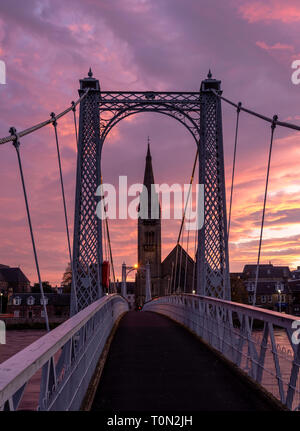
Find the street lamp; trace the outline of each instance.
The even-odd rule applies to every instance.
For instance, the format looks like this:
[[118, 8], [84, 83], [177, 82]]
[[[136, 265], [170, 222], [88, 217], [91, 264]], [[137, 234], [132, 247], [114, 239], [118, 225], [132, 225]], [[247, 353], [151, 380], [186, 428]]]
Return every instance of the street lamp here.
[[139, 268], [138, 264], [136, 264], [133, 266], [126, 266], [125, 261], [122, 265], [122, 278], [121, 291], [121, 295], [124, 297], [128, 296], [127, 295], [126, 280], [129, 273]]
[[127, 276], [131, 271], [136, 270], [141, 270], [146, 272], [146, 293], [145, 302], [149, 302], [152, 298], [151, 291], [151, 280], [150, 269], [150, 265], [149, 261], [145, 266], [140, 266], [136, 263], [133, 267], [131, 266], [126, 266], [125, 261], [122, 265], [122, 277], [121, 294], [123, 297], [127, 297], [126, 280]]
[[145, 298], [145, 303], [146, 303], [152, 300], [151, 287], [151, 279], [150, 268], [150, 264], [148, 261], [145, 266], [144, 266], [139, 267], [139, 270], [141, 270], [145, 271], [146, 275]]
[[278, 293], [279, 301], [279, 311], [281, 314], [281, 290], [282, 292], [280, 284], [278, 283], [276, 287]]
[[0, 304], [1, 304], [0, 309], [0, 314], [2, 314], [2, 298], [3, 294], [1, 291], [0, 296], [1, 301]]

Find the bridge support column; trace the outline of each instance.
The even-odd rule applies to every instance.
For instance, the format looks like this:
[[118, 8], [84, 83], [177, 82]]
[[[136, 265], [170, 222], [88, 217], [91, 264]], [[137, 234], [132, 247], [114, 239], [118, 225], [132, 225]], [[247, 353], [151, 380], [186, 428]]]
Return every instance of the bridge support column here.
[[126, 278], [126, 265], [124, 262], [122, 265], [122, 278], [121, 291], [121, 295], [125, 298], [127, 297], [127, 293]]
[[224, 164], [222, 123], [221, 100], [213, 91], [221, 95], [221, 82], [212, 78], [211, 72], [209, 72], [207, 79], [202, 81], [200, 91], [200, 107], [201, 111], [200, 124], [199, 163], [199, 183], [204, 185], [204, 226], [199, 230], [198, 237], [197, 264], [197, 293], [202, 295], [209, 296], [230, 300], [231, 296], [230, 288], [226, 207]]
[[102, 144], [100, 137], [100, 112], [99, 108], [100, 98], [100, 88], [99, 81], [94, 78], [90, 70], [87, 78], [80, 80], [80, 86], [79, 95], [82, 96], [86, 90], [90, 91], [81, 103], [80, 108], [78, 146], [76, 191], [73, 252], [74, 286], [71, 293], [71, 315], [81, 310], [99, 298], [103, 295], [101, 283], [102, 265], [102, 224], [96, 213], [96, 208], [99, 201], [96, 192], [101, 183], [101, 175], [100, 168]]

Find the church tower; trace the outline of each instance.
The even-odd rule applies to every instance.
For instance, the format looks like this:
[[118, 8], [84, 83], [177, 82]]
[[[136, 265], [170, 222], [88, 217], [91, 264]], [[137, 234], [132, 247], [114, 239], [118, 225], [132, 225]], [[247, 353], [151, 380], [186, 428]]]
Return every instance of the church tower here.
[[[147, 190], [148, 194], [148, 203], [146, 211], [141, 211], [141, 202], [140, 205], [140, 216], [138, 219], [138, 262], [139, 266], [144, 266], [148, 262], [150, 263], [151, 279], [151, 292], [153, 298], [160, 295], [161, 260], [161, 214], [158, 195], [156, 193], [151, 196], [152, 184], [155, 184], [152, 165], [152, 159], [150, 151], [150, 147], [149, 136], [148, 138], [148, 147], [146, 159], [146, 163], [143, 183]], [[137, 274], [137, 306], [143, 306], [145, 299], [145, 271], [140, 270]]]

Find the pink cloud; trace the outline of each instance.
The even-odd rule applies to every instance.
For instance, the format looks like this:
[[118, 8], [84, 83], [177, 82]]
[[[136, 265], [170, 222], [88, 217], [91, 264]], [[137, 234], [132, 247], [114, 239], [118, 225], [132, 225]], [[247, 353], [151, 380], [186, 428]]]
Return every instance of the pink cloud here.
[[283, 2], [278, 0], [268, 0], [263, 2], [259, 1], [248, 1], [243, 4], [239, 7], [239, 11], [242, 15], [244, 19], [251, 23], [262, 21], [280, 21], [284, 23], [292, 23], [300, 21], [300, 7], [298, 2], [294, 0], [291, 0]]
[[269, 45], [262, 41], [258, 41], [257, 40], [256, 45], [263, 49], [267, 51], [277, 50], [281, 50], [294, 51], [294, 47], [291, 45], [284, 44], [280, 43], [276, 43], [273, 45]]

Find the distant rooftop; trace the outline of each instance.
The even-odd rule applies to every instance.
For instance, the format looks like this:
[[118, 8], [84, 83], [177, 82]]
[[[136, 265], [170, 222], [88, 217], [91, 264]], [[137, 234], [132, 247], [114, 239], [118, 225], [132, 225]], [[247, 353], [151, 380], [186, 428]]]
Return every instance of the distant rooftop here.
[[19, 267], [8, 267], [10, 266], [0, 264], [0, 271], [1, 279], [4, 280], [9, 283], [23, 283], [27, 284], [28, 282], [30, 285], [30, 282], [23, 272]]
[[[290, 270], [288, 266], [274, 266], [274, 265], [270, 263], [268, 264], [263, 264], [259, 265], [259, 278], [286, 278], [291, 276], [291, 274]], [[249, 278], [255, 278], [256, 274], [257, 265], [255, 264], [248, 264], [244, 266], [243, 272], [243, 276]]]

